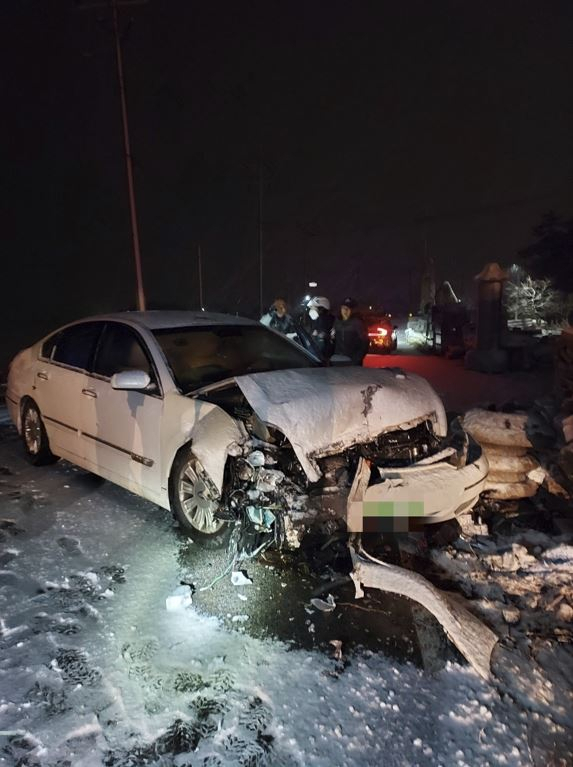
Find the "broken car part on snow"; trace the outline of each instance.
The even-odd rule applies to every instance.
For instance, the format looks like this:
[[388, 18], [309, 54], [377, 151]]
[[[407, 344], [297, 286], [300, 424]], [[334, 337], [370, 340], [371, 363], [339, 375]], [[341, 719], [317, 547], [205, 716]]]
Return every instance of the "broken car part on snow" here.
[[434, 586], [419, 574], [374, 558], [360, 547], [357, 553], [351, 543], [350, 548], [353, 565], [351, 576], [355, 584], [357, 598], [363, 596], [362, 586], [373, 588], [407, 597], [420, 604], [433, 614], [443, 627], [449, 638], [482, 677], [488, 680], [490, 673], [490, 661], [492, 652], [498, 640], [497, 635], [462, 605]]

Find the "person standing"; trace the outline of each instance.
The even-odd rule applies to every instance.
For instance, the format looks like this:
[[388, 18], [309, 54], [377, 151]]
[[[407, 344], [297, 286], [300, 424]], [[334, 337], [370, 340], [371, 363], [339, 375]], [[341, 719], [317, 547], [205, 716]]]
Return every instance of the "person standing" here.
[[270, 308], [268, 312], [261, 317], [260, 322], [264, 325], [280, 332], [285, 335], [296, 335], [297, 331], [294, 321], [289, 313], [286, 301], [282, 298], [276, 298]]
[[369, 341], [366, 327], [362, 319], [356, 312], [357, 302], [351, 298], [345, 298], [340, 307], [340, 317], [334, 322], [334, 354], [350, 358], [353, 365], [361, 365], [368, 349]]
[[329, 359], [333, 352], [332, 333], [335, 319], [330, 310], [330, 302], [325, 296], [318, 296], [310, 299], [307, 304], [309, 319], [309, 331], [313, 341], [323, 359]]

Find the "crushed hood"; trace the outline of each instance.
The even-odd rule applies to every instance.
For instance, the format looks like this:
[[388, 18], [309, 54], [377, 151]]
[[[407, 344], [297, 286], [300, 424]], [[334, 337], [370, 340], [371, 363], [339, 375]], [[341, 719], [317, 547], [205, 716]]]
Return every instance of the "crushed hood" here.
[[316, 482], [321, 476], [314, 457], [338, 452], [354, 444], [369, 442], [384, 432], [408, 427], [428, 416], [435, 418], [435, 430], [438, 435], [445, 436], [447, 432], [447, 422], [442, 402], [430, 385], [425, 379], [396, 368], [372, 369], [357, 367], [332, 367], [266, 372], [237, 377], [236, 382], [251, 406], [261, 420], [279, 429], [288, 439], [309, 479]]

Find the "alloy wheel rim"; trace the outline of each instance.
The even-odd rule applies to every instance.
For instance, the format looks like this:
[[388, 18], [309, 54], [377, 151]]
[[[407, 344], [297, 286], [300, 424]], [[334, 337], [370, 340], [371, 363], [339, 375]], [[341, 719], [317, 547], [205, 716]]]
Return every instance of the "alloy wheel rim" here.
[[223, 526], [225, 521], [216, 519], [215, 514], [218, 507], [217, 501], [213, 499], [202, 471], [196, 461], [190, 461], [186, 465], [181, 475], [179, 483], [179, 498], [182, 510], [188, 523], [200, 532], [207, 534], [216, 534]]
[[35, 455], [39, 452], [41, 443], [41, 428], [39, 415], [35, 409], [31, 408], [27, 410], [24, 426], [24, 434], [26, 446], [28, 450], [31, 454]]

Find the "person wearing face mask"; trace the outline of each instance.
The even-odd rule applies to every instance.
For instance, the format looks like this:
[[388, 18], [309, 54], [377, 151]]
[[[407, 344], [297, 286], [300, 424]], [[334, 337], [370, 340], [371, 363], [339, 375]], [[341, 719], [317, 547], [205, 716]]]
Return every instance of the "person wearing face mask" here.
[[330, 302], [325, 296], [318, 296], [310, 299], [307, 304], [309, 320], [309, 331], [316, 346], [320, 354], [324, 359], [328, 359], [332, 354], [333, 349], [332, 336], [332, 332], [334, 324], [334, 317], [330, 311]]
[[369, 347], [369, 341], [366, 327], [362, 319], [356, 312], [357, 302], [351, 298], [345, 298], [340, 307], [340, 317], [334, 322], [334, 355], [350, 358], [353, 365], [361, 365]]

